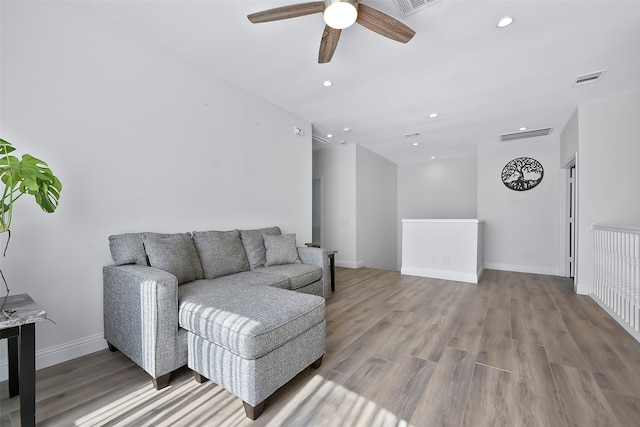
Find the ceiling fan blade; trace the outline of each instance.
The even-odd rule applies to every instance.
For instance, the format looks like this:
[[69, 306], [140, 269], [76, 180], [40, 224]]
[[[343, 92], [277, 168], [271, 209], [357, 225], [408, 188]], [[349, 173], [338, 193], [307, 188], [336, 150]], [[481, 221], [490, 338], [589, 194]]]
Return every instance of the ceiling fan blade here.
[[322, 36], [319, 52], [318, 59], [318, 63], [326, 63], [330, 62], [337, 46], [341, 34], [341, 30], [332, 28], [326, 25]]
[[398, 20], [378, 10], [361, 3], [358, 5], [358, 13], [357, 22], [361, 25], [379, 34], [389, 38], [403, 43], [407, 43], [415, 35], [415, 31]]
[[286, 19], [317, 13], [322, 13], [324, 10], [324, 1], [317, 1], [292, 5], [266, 10], [250, 14], [246, 17], [253, 23], [260, 23]]

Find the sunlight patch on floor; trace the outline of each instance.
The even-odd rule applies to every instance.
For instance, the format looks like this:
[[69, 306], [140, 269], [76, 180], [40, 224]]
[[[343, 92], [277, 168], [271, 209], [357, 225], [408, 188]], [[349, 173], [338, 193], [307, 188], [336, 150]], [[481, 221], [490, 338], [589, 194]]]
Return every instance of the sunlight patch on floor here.
[[[245, 416], [241, 400], [220, 387], [211, 383], [199, 384], [192, 380], [157, 392], [149, 383], [134, 389], [129, 393], [98, 409], [76, 419], [74, 425], [78, 427], [89, 427], [106, 425], [117, 426], [150, 425], [161, 427], [168, 426], [197, 426], [202, 425], [235, 426], [254, 424], [269, 427], [292, 426], [335, 426], [337, 421], [340, 425], [359, 427], [414, 427], [407, 422], [375, 402], [336, 382], [316, 374], [299, 388], [282, 394], [269, 401], [266, 411], [256, 422], [252, 422]], [[287, 399], [285, 404], [280, 399]], [[276, 413], [269, 413], [269, 408]]]
[[410, 427], [408, 422], [399, 418], [394, 414], [371, 400], [335, 382], [316, 375], [305, 384], [303, 388], [297, 391], [291, 399], [266, 426], [271, 427], [304, 425], [309, 426], [334, 426], [338, 423], [345, 426], [380, 427]]

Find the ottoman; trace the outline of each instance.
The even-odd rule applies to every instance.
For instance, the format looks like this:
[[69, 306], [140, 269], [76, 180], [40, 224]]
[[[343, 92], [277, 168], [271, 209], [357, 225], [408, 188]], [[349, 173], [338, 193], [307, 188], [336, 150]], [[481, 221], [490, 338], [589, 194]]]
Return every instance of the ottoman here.
[[201, 289], [180, 289], [181, 298], [179, 314], [180, 326], [187, 330], [188, 363], [198, 383], [209, 379], [243, 400], [246, 416], [254, 420], [263, 412], [265, 399], [308, 366], [319, 367], [325, 351], [325, 302], [322, 297], [266, 286], [204, 286], [196, 281], [193, 285]]

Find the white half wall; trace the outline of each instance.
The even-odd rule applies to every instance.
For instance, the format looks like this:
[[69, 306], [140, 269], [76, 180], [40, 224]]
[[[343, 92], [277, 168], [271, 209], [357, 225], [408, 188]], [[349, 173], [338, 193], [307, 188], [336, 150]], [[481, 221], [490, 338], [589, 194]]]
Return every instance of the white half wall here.
[[[493, 269], [555, 275], [559, 274], [560, 221], [561, 217], [560, 202], [561, 190], [559, 156], [559, 140], [557, 136], [552, 135], [547, 137], [533, 138], [517, 141], [480, 146], [478, 150], [478, 218], [485, 220], [484, 251], [485, 269]], [[527, 191], [514, 191], [506, 187], [501, 180], [502, 169], [511, 160], [518, 157], [531, 157], [539, 161], [544, 169], [544, 177], [539, 185]]]
[[578, 193], [579, 197], [578, 216], [579, 224], [577, 293], [589, 294], [593, 280], [593, 233], [590, 226], [594, 223], [610, 226], [633, 227], [640, 227], [640, 193], [637, 188], [640, 181], [640, 168], [637, 163], [640, 158], [640, 119], [640, 92], [625, 96], [582, 105], [579, 106], [579, 182]]
[[396, 225], [398, 232], [398, 265], [401, 265], [402, 253], [402, 244], [401, 219], [406, 218], [441, 219], [454, 219], [477, 218], [477, 206], [478, 202], [477, 189], [478, 172], [477, 167], [477, 157], [462, 157], [464, 158], [436, 159], [425, 162], [398, 165], [398, 220]]
[[[102, 266], [111, 263], [107, 239], [110, 234], [140, 231], [179, 232], [216, 229], [221, 230], [279, 225], [285, 233], [296, 232], [299, 245], [311, 240], [312, 174], [311, 123], [212, 76], [205, 74], [86, 11], [83, 2], [1, 2], [1, 137], [13, 143], [20, 154], [29, 153], [47, 161], [64, 186], [58, 211], [47, 216], [31, 201], [20, 201], [16, 207], [8, 256], [0, 261], [13, 294], [29, 293], [56, 323], [42, 322], [37, 323], [37, 363], [40, 368], [104, 348], [102, 310]], [[304, 136], [293, 135], [294, 125], [306, 131]]]

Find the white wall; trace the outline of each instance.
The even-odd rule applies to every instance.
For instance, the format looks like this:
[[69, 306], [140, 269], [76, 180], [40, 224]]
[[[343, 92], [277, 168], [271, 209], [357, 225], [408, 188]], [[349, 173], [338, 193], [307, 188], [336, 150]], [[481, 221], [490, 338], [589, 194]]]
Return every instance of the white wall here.
[[576, 110], [571, 117], [560, 134], [560, 163], [561, 167], [567, 166], [568, 163], [573, 160], [578, 150], [579, 144], [579, 119], [578, 110], [576, 107]]
[[412, 218], [447, 218], [452, 219], [477, 218], [477, 157], [465, 157], [464, 158], [436, 159], [420, 163], [398, 165], [398, 214], [401, 219]]
[[579, 105], [579, 204], [578, 209], [579, 227], [577, 292], [586, 294], [590, 291], [593, 279], [593, 234], [590, 228], [593, 223], [614, 226], [640, 226], [640, 193], [637, 188], [640, 181], [640, 169], [638, 162], [640, 153], [640, 92], [622, 97], [587, 104]]
[[336, 266], [355, 268], [359, 267], [356, 248], [356, 147], [353, 143], [352, 144], [336, 145], [317, 146], [313, 152], [313, 176], [315, 180], [323, 176], [323, 239], [325, 248], [339, 251], [335, 256]]
[[[485, 268], [546, 274], [559, 274], [559, 244], [560, 209], [559, 138], [553, 136], [534, 138], [479, 147], [478, 154], [478, 218], [485, 220], [484, 251]], [[501, 171], [508, 162], [516, 157], [531, 157], [537, 160], [544, 166], [544, 178], [538, 186], [528, 191], [514, 191], [506, 187], [501, 180]]]
[[[102, 337], [102, 266], [111, 263], [107, 238], [109, 234], [147, 230], [173, 232], [280, 225], [284, 232], [296, 232], [300, 244], [311, 240], [312, 171], [311, 124], [210, 75], [203, 74], [86, 12], [81, 2], [1, 2], [1, 137], [14, 143], [20, 154], [29, 153], [46, 160], [64, 185], [59, 208], [54, 214], [46, 215], [31, 201], [22, 201], [16, 206], [11, 244], [6, 259], [0, 260], [13, 294], [29, 293], [56, 323], [42, 322], [37, 325], [38, 367], [45, 366], [105, 347]], [[306, 130], [304, 138], [293, 134], [294, 125]]]
[[401, 238], [402, 234], [400, 220], [405, 219], [466, 219], [477, 218], [477, 157], [466, 157], [447, 159], [434, 159], [426, 162], [398, 165], [398, 220], [397, 229], [399, 242], [397, 260], [399, 266], [401, 262]]
[[397, 247], [397, 165], [362, 147], [357, 145], [356, 152], [357, 236], [357, 257], [366, 267], [393, 270], [399, 270], [399, 266], [396, 261]]

